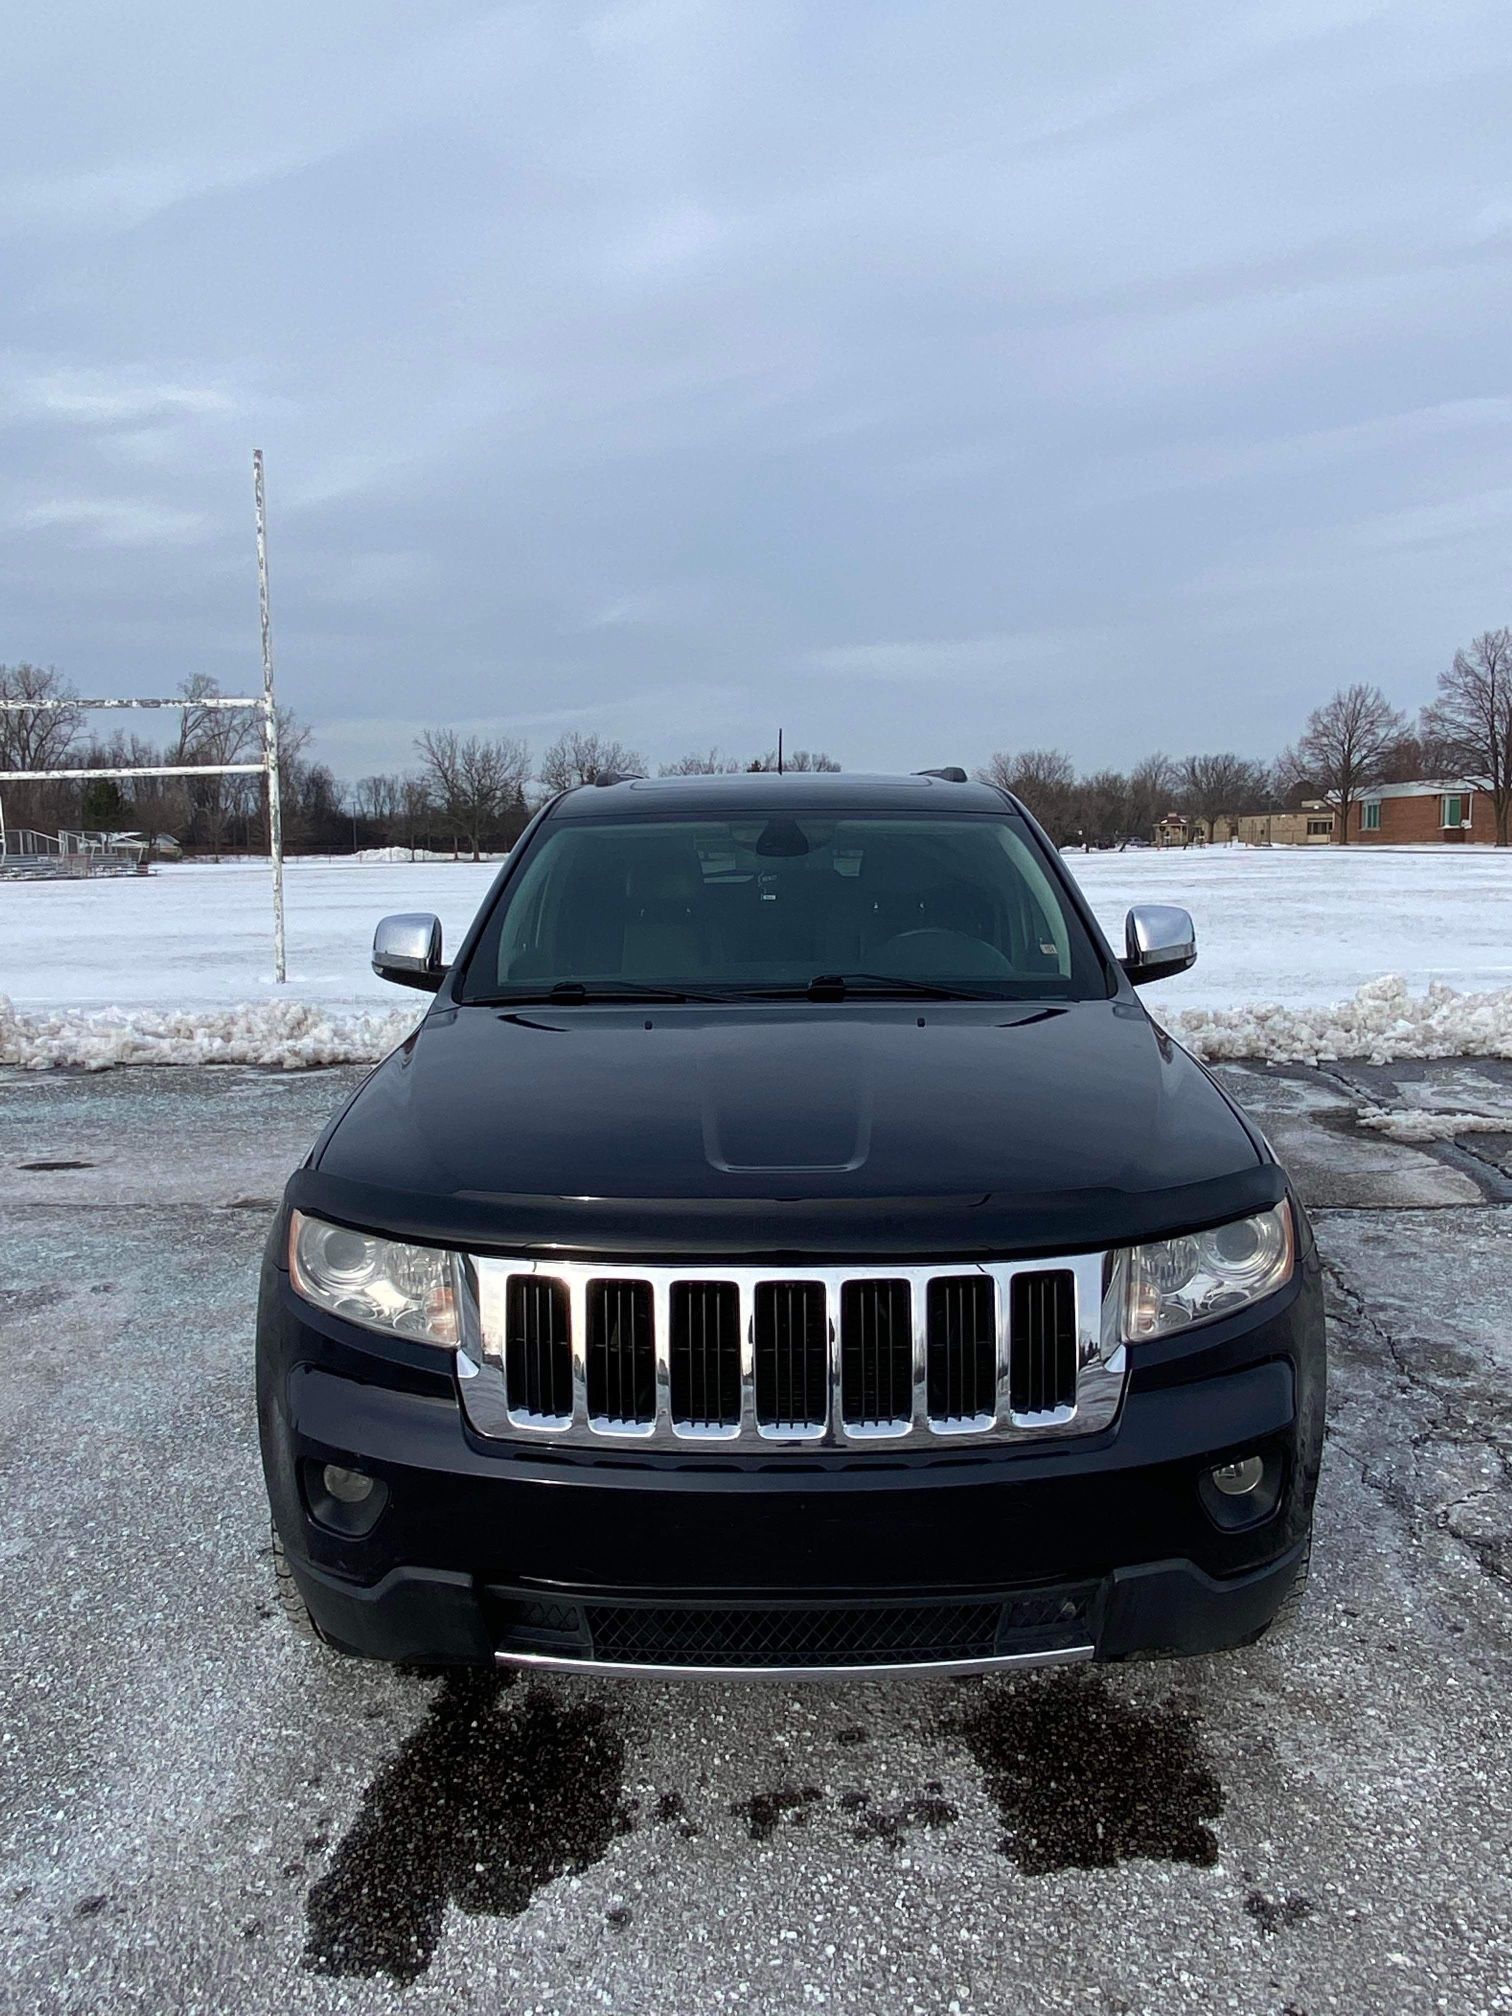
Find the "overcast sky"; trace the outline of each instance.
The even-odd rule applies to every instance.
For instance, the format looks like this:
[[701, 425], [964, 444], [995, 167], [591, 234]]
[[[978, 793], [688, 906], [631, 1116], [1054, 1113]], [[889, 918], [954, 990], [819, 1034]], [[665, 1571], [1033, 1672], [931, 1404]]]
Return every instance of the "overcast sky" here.
[[259, 677], [249, 452], [266, 449], [279, 684], [340, 776], [406, 764], [416, 727], [432, 722], [525, 735], [537, 752], [564, 725], [603, 728], [660, 761], [714, 742], [745, 756], [787, 734], [863, 768], [981, 760], [991, 748], [1059, 743], [1086, 765], [1128, 762], [1154, 746], [1272, 752], [1335, 683], [1364, 676], [1415, 708], [1458, 640], [1512, 616], [1512, 18], [1505, 0], [1059, 0], [635, 0], [622, 5], [276, 0], [234, 10], [186, 0], [53, 0], [6, 10], [0, 77], [0, 659], [54, 662], [83, 689], [149, 693], [202, 669], [248, 691]]

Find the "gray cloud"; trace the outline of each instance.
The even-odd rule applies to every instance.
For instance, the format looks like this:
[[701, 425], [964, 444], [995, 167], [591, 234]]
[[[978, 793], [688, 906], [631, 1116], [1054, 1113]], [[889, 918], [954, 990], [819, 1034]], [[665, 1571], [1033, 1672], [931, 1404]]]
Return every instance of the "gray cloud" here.
[[859, 765], [978, 759], [993, 746], [1060, 741], [1090, 765], [1207, 743], [1270, 751], [1324, 686], [1367, 675], [1412, 704], [1461, 636], [1508, 617], [1509, 48], [1501, 0], [1289, 0], [1220, 11], [1194, 0], [1017, 10], [978, 0], [808, 6], [797, 0], [648, 0], [626, 5], [272, 1], [245, 19], [170, 0], [143, 14], [72, 0], [10, 24], [0, 151], [0, 657], [54, 660], [87, 686], [129, 693], [208, 669], [235, 686], [257, 677], [248, 454], [265, 446], [282, 689], [344, 773], [405, 761], [416, 725], [435, 718], [532, 736], [588, 721], [660, 758], [693, 746], [769, 747], [778, 725]]

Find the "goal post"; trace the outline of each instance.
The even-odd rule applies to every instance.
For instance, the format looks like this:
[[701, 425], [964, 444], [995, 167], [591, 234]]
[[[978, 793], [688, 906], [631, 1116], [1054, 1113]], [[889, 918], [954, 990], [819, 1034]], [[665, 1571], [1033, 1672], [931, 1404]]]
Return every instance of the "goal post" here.
[[[270, 809], [269, 828], [275, 916], [274, 949], [275, 978], [280, 984], [287, 981], [283, 924], [281, 823], [277, 815], [278, 774], [276, 760], [270, 765], [267, 754], [268, 736], [264, 727], [264, 754], [256, 761], [221, 764], [203, 763], [69, 766], [40, 769], [0, 770], [0, 784], [15, 782], [86, 782], [99, 779], [188, 778], [222, 775], [265, 775], [268, 779]], [[191, 709], [258, 710], [267, 716], [271, 698], [252, 696], [216, 696], [204, 699], [112, 698], [108, 699], [80, 698], [14, 700], [0, 698], [0, 710], [11, 712], [78, 711], [130, 709], [187, 711]]]
[[268, 831], [274, 914], [274, 966], [276, 983], [286, 983], [286, 964], [280, 776], [268, 585], [263, 457], [260, 449], [253, 452], [253, 464], [263, 683], [261, 695], [188, 697], [0, 699], [0, 710], [16, 713], [58, 711], [90, 712], [121, 709], [186, 711], [257, 710], [261, 713], [262, 754], [257, 762], [64, 767], [35, 770], [0, 770], [0, 783], [232, 775], [261, 775], [267, 778]]

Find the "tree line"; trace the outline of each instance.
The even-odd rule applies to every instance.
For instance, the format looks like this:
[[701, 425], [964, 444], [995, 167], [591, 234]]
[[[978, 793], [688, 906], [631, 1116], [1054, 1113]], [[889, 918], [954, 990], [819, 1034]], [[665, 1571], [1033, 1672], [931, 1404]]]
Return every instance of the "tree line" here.
[[[1507, 845], [1512, 804], [1512, 627], [1485, 631], [1456, 652], [1414, 723], [1370, 683], [1344, 686], [1311, 712], [1295, 742], [1269, 762], [1226, 751], [1174, 756], [1155, 751], [1127, 768], [1080, 773], [1069, 753], [1053, 748], [995, 751], [976, 774], [1015, 792], [1061, 845], [1116, 846], [1150, 834], [1171, 811], [1211, 835], [1219, 819], [1322, 802], [1334, 809], [1339, 837], [1347, 839], [1351, 810], [1377, 784], [1428, 779], [1466, 783], [1487, 795], [1498, 845]], [[291, 851], [333, 852], [385, 846], [479, 856], [508, 847], [543, 799], [608, 773], [649, 774], [640, 753], [595, 731], [565, 731], [535, 760], [526, 741], [434, 728], [416, 738], [412, 767], [343, 784], [309, 754], [310, 729], [280, 708], [278, 733], [285, 846]], [[257, 760], [263, 730], [260, 712], [207, 707], [221, 690], [203, 676], [182, 683], [177, 735], [160, 744], [119, 726], [109, 736], [87, 735], [82, 710], [34, 703], [77, 699], [56, 669], [0, 664], [0, 697], [34, 704], [0, 711], [0, 769], [99, 768], [158, 763], [194, 766]], [[261, 776], [50, 780], [0, 787], [7, 825], [140, 832], [207, 855], [267, 848], [265, 789]], [[742, 759], [713, 747], [658, 766], [662, 776], [777, 769], [776, 749]], [[842, 765], [826, 751], [784, 750], [782, 768], [792, 771], [838, 771]]]
[[[516, 737], [489, 738], [440, 728], [424, 731], [415, 742], [416, 765], [403, 772], [368, 775], [347, 788], [307, 753], [312, 731], [285, 708], [277, 711], [281, 814], [287, 851], [333, 852], [385, 846], [479, 856], [508, 847], [543, 799], [606, 774], [645, 774], [645, 760], [618, 740], [583, 731], [563, 732], [534, 764], [528, 744]], [[100, 769], [134, 766], [201, 766], [256, 762], [262, 753], [263, 719], [260, 710], [211, 707], [205, 703], [223, 697], [215, 679], [203, 676], [181, 683], [177, 735], [161, 743], [119, 726], [107, 735], [88, 734], [76, 691], [56, 669], [24, 663], [0, 666], [0, 699], [30, 704], [0, 710], [0, 770]], [[202, 777], [51, 779], [0, 786], [0, 803], [9, 830], [136, 832], [218, 860], [227, 852], [267, 851], [266, 779], [209, 772]], [[776, 750], [742, 761], [712, 748], [660, 766], [662, 776], [776, 769]], [[840, 765], [824, 752], [798, 749], [784, 754], [784, 769], [837, 771]]]
[[1296, 809], [1317, 802], [1334, 812], [1336, 838], [1347, 844], [1353, 808], [1376, 785], [1424, 780], [1463, 783], [1486, 794], [1497, 846], [1507, 846], [1512, 818], [1512, 627], [1482, 632], [1455, 654], [1414, 723], [1374, 685], [1360, 681], [1339, 689], [1310, 713], [1297, 740], [1268, 763], [1227, 751], [1174, 758], [1156, 751], [1125, 772], [1111, 769], [1079, 775], [1067, 753], [1052, 748], [995, 753], [977, 775], [1018, 795], [1060, 845], [1114, 846], [1132, 837], [1147, 838], [1168, 812], [1182, 815], [1189, 833], [1213, 835], [1221, 818]]

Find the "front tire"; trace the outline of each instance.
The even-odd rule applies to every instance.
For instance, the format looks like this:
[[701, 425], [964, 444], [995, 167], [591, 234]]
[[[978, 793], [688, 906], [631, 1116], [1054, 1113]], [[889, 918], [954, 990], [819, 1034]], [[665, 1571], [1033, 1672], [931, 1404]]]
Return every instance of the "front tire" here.
[[1313, 1532], [1310, 1524], [1291, 1586], [1267, 1629], [1267, 1634], [1289, 1631], [1295, 1626], [1304, 1601], [1310, 1578], [1310, 1566], [1313, 1543]]

